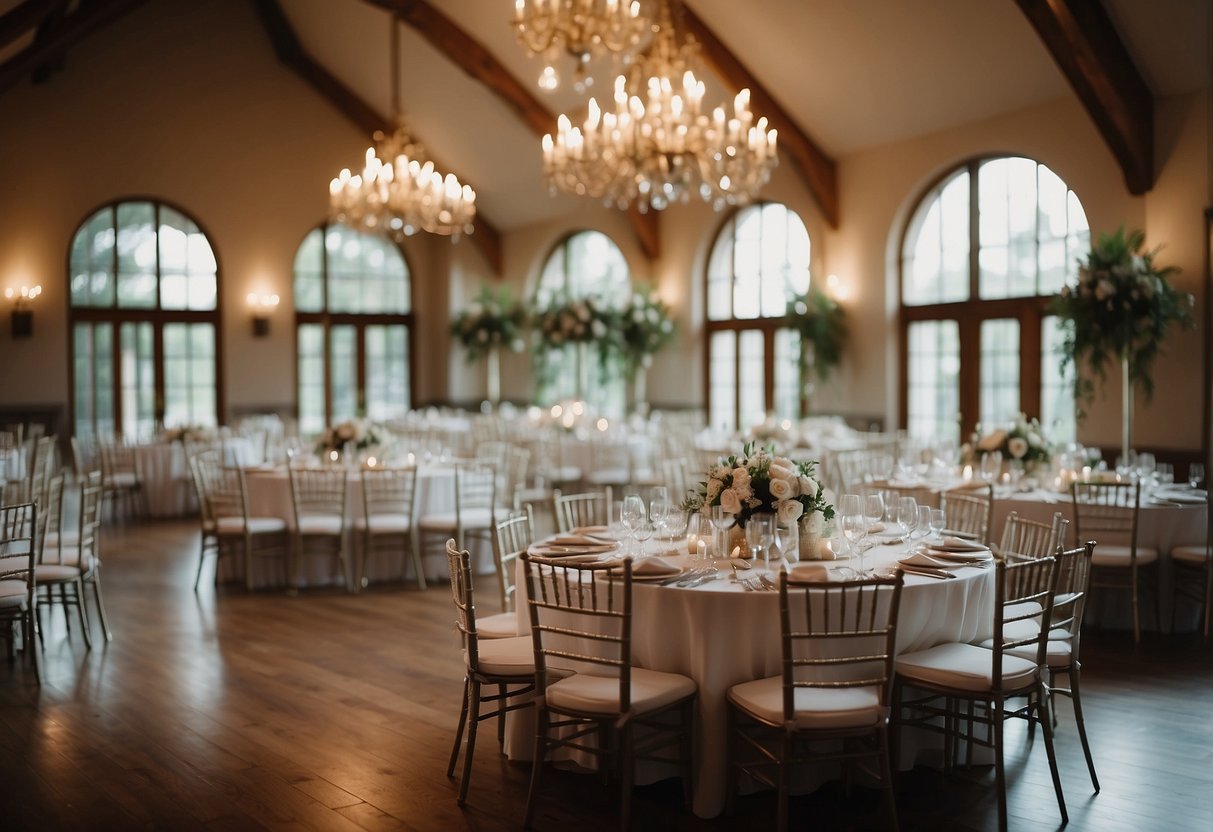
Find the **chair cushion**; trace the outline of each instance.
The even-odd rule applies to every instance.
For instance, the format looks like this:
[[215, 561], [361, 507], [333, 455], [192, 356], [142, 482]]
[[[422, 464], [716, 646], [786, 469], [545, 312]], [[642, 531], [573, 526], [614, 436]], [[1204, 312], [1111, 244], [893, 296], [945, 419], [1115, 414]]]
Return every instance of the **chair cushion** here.
[[477, 633], [480, 638], [495, 639], [516, 637], [520, 635], [518, 631], [517, 616], [515, 612], [504, 612], [482, 618], [477, 618], [476, 623]]
[[1208, 558], [1208, 548], [1203, 545], [1187, 545], [1176, 547], [1170, 551], [1172, 559], [1186, 563], [1203, 564]]
[[411, 520], [408, 514], [372, 514], [369, 518], [359, 517], [355, 519], [354, 524], [357, 529], [364, 530], [368, 528], [373, 533], [404, 533], [411, 530]]
[[[460, 516], [463, 528], [487, 529], [493, 527], [493, 513], [489, 507], [463, 510]], [[448, 531], [456, 529], [456, 516], [454, 512], [428, 515], [422, 518], [419, 523], [420, 528], [427, 531]]]
[[[248, 530], [250, 534], [265, 534], [285, 532], [287, 527], [285, 521], [276, 517], [249, 517], [248, 522]], [[244, 531], [244, 518], [235, 516], [224, 516], [216, 519], [215, 526], [217, 533], [221, 535], [242, 535]]]
[[[1128, 568], [1131, 563], [1131, 547], [1114, 545], [1096, 544], [1091, 560], [1092, 566]], [[1142, 565], [1157, 562], [1159, 555], [1158, 550], [1154, 548], [1137, 546], [1137, 564]]]
[[[969, 691], [980, 691], [992, 689], [992, 650], [971, 644], [947, 643], [921, 651], [902, 655], [896, 659], [896, 672], [906, 680]], [[1003, 689], [1017, 689], [1030, 684], [1038, 669], [1034, 662], [1017, 656], [1003, 654]]]
[[8, 579], [0, 581], [0, 609], [23, 609], [28, 599], [28, 586], [23, 580]]
[[82, 576], [82, 571], [76, 566], [47, 564], [49, 565], [39, 565], [36, 569], [36, 584], [62, 583], [76, 580]]
[[[509, 638], [487, 639], [482, 641], [478, 640], [479, 670], [485, 674], [510, 676], [531, 676], [535, 673], [534, 662], [534, 649], [532, 639], [528, 636], [516, 636]], [[467, 654], [465, 649], [464, 658], [466, 664]]]
[[126, 471], [119, 471], [111, 474], [105, 481], [106, 486], [113, 488], [133, 488], [139, 486], [139, 481], [138, 477], [135, 473]]
[[[43, 561], [48, 565], [62, 564], [76, 567], [80, 567], [80, 551], [78, 546], [71, 546], [61, 550], [56, 548], [47, 547], [43, 553]], [[96, 557], [90, 553], [85, 556], [85, 571], [92, 571], [96, 563]], [[46, 567], [40, 566], [39, 571]]]
[[[614, 677], [597, 676], [580, 672], [547, 686], [547, 703], [555, 708], [598, 714], [619, 713], [619, 680]], [[632, 667], [631, 672], [631, 711], [641, 713], [656, 710], [696, 693], [695, 681], [683, 675]]]
[[46, 547], [69, 546], [76, 546], [78, 543], [78, 534], [72, 533], [66, 533], [62, 535], [55, 533], [48, 533], [45, 540]]
[[317, 535], [336, 536], [343, 533], [343, 518], [339, 516], [319, 514], [304, 514], [298, 517], [297, 532], [304, 535]]
[[[1054, 669], [1068, 667], [1072, 661], [1073, 650], [1072, 643], [1068, 640], [1049, 640], [1046, 660], [1049, 667]], [[1036, 653], [1033, 648], [1023, 647], [1008, 652], [1034, 662]]]
[[[800, 688], [794, 689], [794, 725], [800, 729], [827, 729], [854, 728], [879, 725], [887, 716], [887, 711], [881, 708], [878, 690], [873, 685], [864, 687], [830, 689]], [[783, 694], [782, 677], [776, 676], [735, 685], [728, 692], [729, 700], [748, 713], [769, 723], [777, 724], [783, 722]]]

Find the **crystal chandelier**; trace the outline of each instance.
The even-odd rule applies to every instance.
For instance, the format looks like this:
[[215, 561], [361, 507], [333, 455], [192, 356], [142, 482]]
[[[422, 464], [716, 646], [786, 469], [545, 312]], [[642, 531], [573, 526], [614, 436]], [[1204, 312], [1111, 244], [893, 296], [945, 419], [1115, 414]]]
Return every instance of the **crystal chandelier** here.
[[546, 63], [537, 82], [541, 88], [550, 91], [558, 86], [559, 78], [554, 64], [562, 49], [575, 59], [574, 86], [579, 94], [593, 83], [587, 68], [592, 58], [608, 56], [626, 59], [640, 47], [651, 26], [650, 18], [642, 14], [640, 0], [515, 0], [514, 30], [518, 41], [531, 56], [543, 56]]
[[444, 177], [426, 157], [422, 145], [413, 139], [400, 115], [398, 83], [398, 23], [393, 17], [391, 43], [391, 81], [395, 127], [391, 136], [377, 130], [373, 136], [374, 146], [367, 149], [361, 174], [352, 174], [348, 167], [330, 182], [330, 214], [335, 221], [372, 233], [385, 234], [397, 240], [421, 231], [458, 238], [461, 233], [472, 233], [475, 214], [475, 192], [449, 173]]
[[749, 108], [750, 90], [744, 89], [735, 97], [731, 117], [718, 105], [709, 117], [702, 108], [706, 85], [695, 76], [699, 46], [688, 34], [679, 41], [669, 3], [663, 0], [659, 6], [652, 45], [627, 74], [615, 78], [613, 110], [605, 111], [591, 97], [582, 126], [575, 126], [565, 114], [559, 116], [556, 135], [544, 135], [543, 144], [545, 174], [552, 189], [600, 199], [622, 208], [634, 204], [642, 212], [661, 209], [695, 195], [719, 209], [728, 204], [742, 204], [752, 200], [767, 181], [777, 161], [777, 130], [769, 129], [765, 116], [756, 120]]

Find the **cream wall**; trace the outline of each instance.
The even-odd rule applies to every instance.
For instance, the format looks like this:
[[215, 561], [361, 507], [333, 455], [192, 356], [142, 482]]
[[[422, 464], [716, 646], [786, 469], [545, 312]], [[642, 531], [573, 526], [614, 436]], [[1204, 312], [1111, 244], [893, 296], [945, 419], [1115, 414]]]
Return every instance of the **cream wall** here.
[[[280, 66], [249, 4], [163, 1], [136, 10], [72, 49], [65, 70], [41, 87], [22, 83], [0, 96], [0, 287], [36, 281], [45, 286], [35, 314], [35, 338], [11, 340], [5, 314], [0, 331], [0, 405], [67, 403], [66, 251], [79, 222], [99, 205], [123, 196], [152, 196], [180, 205], [204, 227], [216, 248], [221, 270], [227, 404], [230, 412], [294, 402], [294, 346], [290, 292], [291, 262], [300, 240], [325, 215], [327, 178], [359, 157], [367, 139], [293, 73]], [[1203, 294], [1203, 208], [1213, 200], [1208, 92], [1158, 103], [1158, 186], [1145, 198], [1127, 195], [1118, 168], [1083, 109], [1071, 98], [839, 158], [841, 226], [829, 229], [796, 170], [786, 159], [763, 194], [800, 212], [811, 234], [814, 276], [837, 272], [850, 292], [851, 347], [838, 374], [813, 398], [818, 411], [881, 415], [896, 424], [896, 247], [907, 214], [924, 187], [945, 170], [976, 154], [1007, 152], [1033, 156], [1051, 167], [1079, 193], [1094, 229], [1145, 228], [1151, 245], [1166, 244], [1162, 260], [1182, 267], [1180, 286]], [[659, 216], [662, 256], [651, 262], [644, 257], [625, 215], [588, 202], [557, 220], [503, 232], [504, 281], [518, 294], [529, 297], [544, 258], [565, 235], [584, 228], [600, 229], [618, 242], [638, 281], [651, 282], [675, 310], [679, 337], [658, 359], [649, 379], [654, 404], [703, 406], [703, 277], [709, 247], [726, 217], [701, 204], [676, 205]], [[461, 309], [482, 283], [499, 282], [471, 241], [421, 237], [406, 241], [418, 318], [415, 401], [473, 401], [484, 395], [483, 369], [468, 369], [446, 333], [451, 311]], [[1194, 448], [1199, 446], [1200, 411], [1192, 402], [1201, 378], [1199, 334], [1183, 334], [1158, 366], [1159, 391], [1152, 405], [1139, 408], [1139, 445]], [[250, 290], [275, 290], [283, 297], [268, 339], [253, 339], [243, 297]], [[1096, 408], [1081, 437], [1108, 446], [1118, 442], [1118, 407]], [[524, 400], [532, 392], [528, 354], [506, 358], [503, 393]], [[1115, 380], [1107, 388], [1113, 403], [1120, 401]]]

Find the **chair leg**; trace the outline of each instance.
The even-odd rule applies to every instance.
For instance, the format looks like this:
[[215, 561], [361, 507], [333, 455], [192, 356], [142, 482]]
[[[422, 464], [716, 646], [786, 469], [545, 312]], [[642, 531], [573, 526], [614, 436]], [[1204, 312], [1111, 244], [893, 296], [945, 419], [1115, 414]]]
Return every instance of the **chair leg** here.
[[887, 725], [882, 725], [879, 729], [877, 735], [880, 775], [883, 785], [885, 809], [887, 814], [888, 824], [887, 828], [896, 832], [898, 828], [898, 820], [890, 756], [889, 732]]
[[1068, 816], [1057, 764], [1053, 739], [1053, 732], [1046, 715], [1037, 712], [1040, 719], [1051, 773], [1063, 826], [1068, 822]]
[[1006, 832], [1008, 823], [1006, 781], [1004, 757], [1004, 723], [1002, 713], [1004, 704], [1000, 698], [992, 702], [992, 708], [996, 709], [991, 715], [993, 724], [997, 797], [998, 803], [998, 827], [1001, 832]]
[[201, 540], [199, 556], [198, 567], [193, 587], [194, 592], [197, 593], [203, 569], [206, 553], [206, 533], [203, 532]]
[[735, 809], [738, 784], [738, 763], [737, 756], [739, 744], [736, 739], [737, 725], [737, 714], [732, 704], [726, 703], [727, 712], [726, 729], [726, 816], [733, 816]]
[[1132, 610], [1134, 629], [1135, 644], [1140, 644], [1141, 638], [1140, 610], [1139, 597], [1139, 587], [1137, 569], [1135, 565], [1132, 569], [1131, 587], [1132, 597]]
[[504, 744], [506, 708], [507, 703], [506, 698], [507, 686], [504, 684], [498, 684], [497, 722], [497, 733], [500, 749], [504, 750]]
[[253, 556], [253, 550], [251, 536], [245, 535], [244, 542], [243, 555], [245, 576], [246, 590], [251, 593], [254, 589]]
[[[90, 582], [93, 588], [94, 597], [94, 601], [98, 611], [104, 634], [106, 641], [112, 641], [112, 634], [108, 622], [108, 618], [103, 600], [99, 570], [99, 568], [95, 570]], [[83, 596], [81, 602], [83, 607]]]
[[690, 811], [693, 806], [693, 756], [692, 737], [694, 714], [694, 700], [689, 700], [682, 707], [680, 717], [680, 729], [681, 735], [680, 752], [682, 763], [683, 797], [685, 806]]
[[412, 561], [414, 566], [418, 588], [421, 590], [426, 590], [427, 586], [423, 568], [423, 562], [418, 535], [414, 534], [410, 536]]
[[619, 730], [618, 745], [621, 796], [620, 805], [620, 832], [629, 832], [630, 824], [634, 772], [633, 723], [629, 723]]
[[1098, 781], [1091, 751], [1089, 746], [1082, 709], [1080, 689], [1080, 666], [1076, 664], [1071, 666], [1069, 673], [1069, 682], [1074, 713], [1080, 740], [1095, 792], [1100, 793], [1100, 786]]
[[454, 742], [448, 766], [447, 777], [453, 777], [456, 764], [461, 747], [468, 714], [469, 681], [465, 676], [461, 709]]
[[[91, 628], [87, 619], [86, 604], [86, 597], [83, 579], [77, 578], [73, 585], [73, 594], [77, 608], [77, 612], [79, 617], [87, 648], [91, 651], [92, 645]], [[65, 613], [67, 609], [66, 602], [66, 584], [63, 588], [65, 600]], [[102, 613], [102, 619], [104, 622], [104, 616]]]
[[546, 751], [546, 741], [548, 714], [545, 707], [539, 706], [536, 712], [536, 735], [531, 779], [528, 793], [526, 809], [523, 825], [524, 830], [532, 828], [536, 799], [538, 795], [542, 770]]
[[457, 803], [461, 806], [465, 804], [470, 782], [480, 711], [480, 683], [474, 680], [470, 680], [468, 713], [469, 717], [467, 728], [467, 747], [465, 753], [461, 784]]
[[[786, 729], [782, 732], [780, 758], [777, 762], [777, 781], [778, 785], [777, 794], [777, 826], [778, 832], [785, 832], [788, 828], [788, 806], [790, 783], [790, 766], [787, 762], [791, 759], [792, 749], [792, 736], [790, 731]], [[847, 766], [847, 784], [849, 793], [850, 778], [849, 773], [851, 767]]]

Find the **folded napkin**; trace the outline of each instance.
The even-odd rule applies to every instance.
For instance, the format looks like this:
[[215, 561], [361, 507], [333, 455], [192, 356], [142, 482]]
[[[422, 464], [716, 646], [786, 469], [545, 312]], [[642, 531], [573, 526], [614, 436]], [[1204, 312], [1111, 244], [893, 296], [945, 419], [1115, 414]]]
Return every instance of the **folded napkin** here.
[[604, 536], [609, 532], [609, 527], [604, 525], [593, 525], [589, 526], [580, 526], [572, 529], [571, 533], [575, 535], [585, 535]]
[[1186, 504], [1203, 504], [1207, 502], [1207, 492], [1199, 490], [1192, 490], [1186, 489], [1182, 491], [1176, 490], [1159, 491], [1154, 494], [1154, 502], [1168, 502]]
[[957, 551], [924, 545], [915, 550], [915, 551], [937, 559], [945, 561], [953, 565], [977, 564], [992, 560], [994, 556], [990, 549], [983, 549], [979, 551]]
[[683, 570], [659, 555], [634, 561], [632, 571], [634, 576], [643, 577], [665, 577], [680, 574]]
[[832, 579], [829, 570], [823, 565], [807, 563], [802, 563], [792, 568], [789, 572], [789, 576], [793, 581], [810, 582], [828, 582]]
[[869, 534], [879, 534], [885, 531], [885, 524], [880, 522], [870, 524], [867, 530]]
[[898, 561], [902, 565], [911, 567], [941, 569], [955, 568], [964, 564], [955, 561], [942, 558], [924, 551], [917, 551], [907, 557], [903, 558]]
[[989, 547], [977, 541], [972, 535], [962, 536], [945, 532], [941, 544], [935, 544], [934, 547], [945, 551], [962, 552], [980, 552], [989, 551]]
[[614, 541], [590, 535], [572, 534], [560, 534], [543, 541], [544, 544], [558, 546], [581, 547], [597, 547], [606, 546], [613, 547], [618, 544]]

